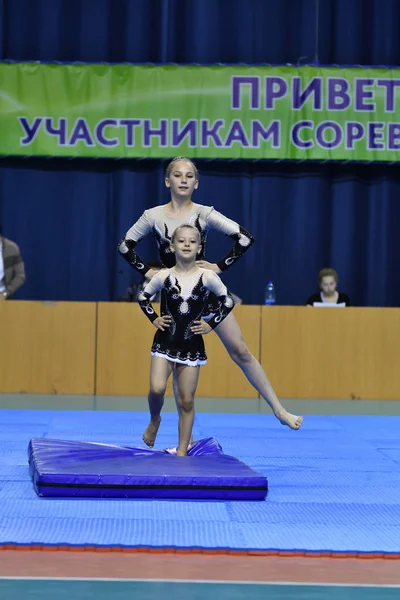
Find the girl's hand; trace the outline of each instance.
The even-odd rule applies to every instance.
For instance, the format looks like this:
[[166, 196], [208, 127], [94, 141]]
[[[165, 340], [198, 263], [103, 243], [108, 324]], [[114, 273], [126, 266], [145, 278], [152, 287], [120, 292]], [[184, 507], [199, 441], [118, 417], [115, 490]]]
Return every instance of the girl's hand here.
[[198, 320], [200, 321], [194, 321], [194, 323], [192, 327], [191, 326], [191, 330], [194, 334], [205, 335], [211, 332], [212, 330], [211, 326], [203, 320]]
[[156, 319], [153, 321], [153, 325], [162, 331], [164, 331], [169, 328], [169, 327], [172, 323], [172, 319], [170, 316], [166, 315], [165, 316], [161, 316]]
[[216, 263], [208, 263], [210, 262], [203, 260], [199, 260], [201, 261], [196, 261], [197, 266], [201, 268], [211, 270], [215, 272], [216, 274], [220, 274], [222, 272], [221, 271]]

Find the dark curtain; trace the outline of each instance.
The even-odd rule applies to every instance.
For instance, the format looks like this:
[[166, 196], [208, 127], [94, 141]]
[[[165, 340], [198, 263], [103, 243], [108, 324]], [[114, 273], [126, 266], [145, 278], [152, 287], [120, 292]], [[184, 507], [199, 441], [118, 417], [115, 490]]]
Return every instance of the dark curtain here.
[[15, 60], [119, 62], [234, 63], [299, 63], [312, 62], [317, 54], [320, 64], [399, 65], [400, 49], [398, 30], [400, 19], [400, 2], [396, 0], [53, 0], [0, 0], [2, 29], [0, 40], [0, 58]]
[[[309, 63], [317, 59], [321, 64], [399, 65], [399, 43], [400, 2], [393, 0], [168, 0], [0, 0], [0, 60], [213, 63]], [[262, 303], [265, 284], [270, 278], [276, 283], [278, 304], [302, 304], [315, 289], [318, 269], [330, 265], [339, 271], [341, 290], [348, 293], [355, 305], [399, 306], [400, 302], [398, 227], [400, 215], [398, 167], [391, 166], [312, 164], [233, 163], [214, 162], [199, 163], [202, 182], [194, 200], [217, 208], [249, 229], [257, 239], [256, 245], [223, 278], [233, 291], [249, 303]], [[137, 276], [115, 252], [119, 239], [146, 208], [169, 200], [163, 185], [164, 162], [158, 161], [109, 161], [4, 159], [0, 160], [0, 218], [5, 236], [19, 243], [26, 266], [28, 280], [18, 293], [17, 298], [59, 300], [115, 300]], [[231, 241], [211, 233], [207, 258], [213, 262], [223, 255]], [[148, 259], [156, 257], [154, 241], [149, 239], [140, 244], [141, 253]]]

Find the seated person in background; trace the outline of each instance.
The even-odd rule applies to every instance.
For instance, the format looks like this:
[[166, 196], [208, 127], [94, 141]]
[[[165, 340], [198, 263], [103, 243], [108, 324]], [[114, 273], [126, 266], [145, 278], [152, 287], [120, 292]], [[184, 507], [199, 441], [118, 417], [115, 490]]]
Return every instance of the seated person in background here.
[[321, 291], [312, 295], [305, 304], [313, 306], [316, 304], [337, 304], [345, 306], [350, 306], [350, 300], [348, 295], [337, 291], [338, 275], [334, 269], [328, 268], [324, 268], [319, 273], [318, 280]]
[[0, 301], [8, 299], [22, 286], [25, 280], [25, 268], [18, 245], [14, 242], [2, 236], [2, 231], [0, 225]]

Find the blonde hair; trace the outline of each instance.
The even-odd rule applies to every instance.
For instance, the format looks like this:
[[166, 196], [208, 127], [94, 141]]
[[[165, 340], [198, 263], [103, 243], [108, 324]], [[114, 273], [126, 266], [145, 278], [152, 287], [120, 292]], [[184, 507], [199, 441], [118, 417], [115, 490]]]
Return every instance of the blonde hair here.
[[324, 268], [319, 272], [318, 276], [318, 280], [319, 284], [321, 284], [324, 277], [330, 276], [334, 278], [337, 284], [338, 282], [338, 275], [336, 271], [334, 269], [330, 268]]
[[185, 162], [189, 163], [192, 167], [195, 175], [196, 180], [198, 180], [199, 176], [197, 167], [196, 166], [191, 159], [182, 156], [178, 156], [174, 158], [173, 158], [167, 166], [166, 169], [165, 174], [165, 178], [169, 179], [171, 173], [175, 164], [178, 162]]
[[174, 242], [178, 234], [177, 232], [183, 229], [189, 229], [195, 231], [197, 235], [199, 242], [201, 241], [201, 238], [199, 230], [195, 227], [189, 224], [184, 224], [179, 226], [178, 226], [173, 233], [171, 239], [171, 243], [175, 243]]

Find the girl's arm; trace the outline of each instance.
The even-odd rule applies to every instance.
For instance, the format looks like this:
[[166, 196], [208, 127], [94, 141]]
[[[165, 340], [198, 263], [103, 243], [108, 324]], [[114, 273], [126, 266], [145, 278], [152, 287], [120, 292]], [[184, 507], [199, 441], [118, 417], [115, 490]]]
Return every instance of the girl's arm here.
[[218, 307], [213, 317], [206, 323], [213, 329], [223, 321], [233, 309], [235, 304], [232, 296], [217, 274], [210, 270], [203, 273], [203, 282], [206, 288], [215, 294], [219, 299]]
[[135, 249], [137, 243], [152, 231], [152, 226], [146, 210], [144, 212], [137, 222], [129, 229], [125, 236], [118, 245], [118, 251], [125, 260], [135, 269], [143, 275], [147, 273], [150, 269], [150, 268], [142, 259]]
[[165, 270], [159, 272], [148, 282], [144, 288], [138, 295], [137, 302], [138, 300], [139, 305], [144, 313], [152, 323], [160, 318], [155, 311], [151, 303], [151, 299], [155, 294], [161, 290], [165, 277]]
[[255, 241], [254, 237], [236, 222], [226, 217], [214, 209], [212, 209], [207, 216], [207, 226], [221, 232], [235, 240], [235, 243], [227, 255], [216, 263], [219, 270], [223, 271], [227, 269], [243, 255]]

